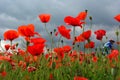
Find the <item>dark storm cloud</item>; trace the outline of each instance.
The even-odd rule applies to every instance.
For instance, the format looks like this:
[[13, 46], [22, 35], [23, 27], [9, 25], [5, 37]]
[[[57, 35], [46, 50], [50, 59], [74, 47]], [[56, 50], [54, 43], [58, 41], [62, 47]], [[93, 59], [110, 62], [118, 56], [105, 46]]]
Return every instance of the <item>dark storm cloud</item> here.
[[0, 3], [0, 14], [5, 14], [9, 16], [17, 18], [19, 20], [31, 20], [37, 17], [38, 14], [45, 13], [49, 13], [51, 14], [53, 19], [52, 18], [53, 23], [61, 23], [62, 20], [63, 22], [63, 18], [68, 15], [76, 16], [79, 12], [85, 10], [86, 8], [89, 12], [89, 15], [93, 16], [93, 17], [95, 20], [96, 24], [98, 23], [102, 23], [106, 24], [113, 22], [112, 20], [114, 15], [118, 14], [120, 11], [119, 7], [120, 1], [106, 0], [99, 0], [101, 1], [93, 0], [80, 0], [82, 1], [78, 0], [74, 1], [73, 0], [71, 1], [65, 0], [67, 1], [49, 0], [33, 0], [35, 1], [31, 0], [1, 0]]

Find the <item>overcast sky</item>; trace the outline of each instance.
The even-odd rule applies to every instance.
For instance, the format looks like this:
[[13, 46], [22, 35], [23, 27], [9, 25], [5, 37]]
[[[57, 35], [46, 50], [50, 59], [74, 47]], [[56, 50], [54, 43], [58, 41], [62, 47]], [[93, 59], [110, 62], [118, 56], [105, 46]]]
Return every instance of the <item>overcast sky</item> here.
[[[3, 38], [3, 32], [9, 29], [17, 29], [18, 26], [26, 24], [25, 25], [32, 23], [35, 25], [37, 31], [43, 36], [47, 38], [47, 36], [45, 32], [44, 31], [44, 27], [42, 23], [40, 21], [38, 17], [39, 14], [44, 13], [48, 13], [52, 15], [51, 20], [48, 25], [49, 25], [49, 30], [51, 30], [59, 25], [64, 24], [65, 24], [63, 20], [64, 20], [64, 17], [69, 15], [72, 16], [76, 16], [78, 13], [87, 9], [88, 11], [88, 16], [92, 16], [93, 17], [93, 21], [94, 25], [92, 29], [95, 30], [99, 29], [103, 29], [107, 30], [107, 31], [109, 38], [115, 38], [114, 35], [113, 36], [115, 30], [119, 24], [119, 23], [115, 21], [113, 17], [118, 14], [120, 13], [120, 0], [0, 0], [0, 38], [4, 39]], [[87, 22], [89, 25], [89, 21], [87, 18]], [[77, 30], [78, 32], [80, 31], [78, 30]]]

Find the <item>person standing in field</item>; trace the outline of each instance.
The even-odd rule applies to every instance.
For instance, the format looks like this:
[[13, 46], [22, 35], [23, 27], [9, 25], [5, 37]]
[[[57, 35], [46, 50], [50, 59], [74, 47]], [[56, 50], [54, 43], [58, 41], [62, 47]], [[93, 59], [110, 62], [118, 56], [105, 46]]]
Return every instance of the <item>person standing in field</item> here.
[[103, 49], [103, 54], [105, 55], [109, 54], [112, 49], [113, 51], [113, 44], [116, 42], [114, 40], [110, 40], [104, 44]]

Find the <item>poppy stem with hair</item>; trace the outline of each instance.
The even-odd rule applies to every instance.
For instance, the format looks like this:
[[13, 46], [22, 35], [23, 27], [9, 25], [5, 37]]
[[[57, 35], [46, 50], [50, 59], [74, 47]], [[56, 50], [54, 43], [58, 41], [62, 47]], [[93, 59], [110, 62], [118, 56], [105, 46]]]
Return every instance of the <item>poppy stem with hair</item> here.
[[[84, 28], [85, 24], [83, 27], [83, 33], [85, 31]], [[83, 45], [85, 45], [85, 41], [84, 40]], [[85, 52], [85, 46], [84, 48], [84, 54]]]
[[0, 41], [0, 46], [3, 51], [4, 51], [4, 50], [1, 44], [1, 38]]
[[12, 45], [12, 40], [10, 40], [10, 47], [13, 54], [14, 54], [13, 48]]
[[89, 17], [90, 21], [90, 31], [92, 28], [92, 17], [91, 16]]
[[60, 46], [60, 42], [62, 37], [61, 35], [58, 40], [58, 48]]
[[75, 33], [75, 25], [73, 28], [73, 39], [74, 41]]
[[[120, 24], [116, 32], [117, 40], [117, 42], [119, 42], [119, 38], [120, 32], [119, 34], [120, 30]], [[120, 45], [118, 44], [117, 46], [120, 53]]]
[[10, 44], [12, 50], [12, 41], [10, 41]]
[[[118, 49], [120, 53], [120, 45], [118, 45]], [[120, 24], [119, 26], [119, 30], [118, 31], [120, 35]], [[118, 41], [120, 41], [119, 39], [118, 37]], [[118, 36], [119, 36], [119, 35], [118, 34]]]
[[[119, 31], [120, 33], [119, 28], [120, 26], [119, 26], [115, 33], [117, 37], [117, 42], [119, 42]], [[118, 50], [120, 51], [119, 49], [119, 45], [117, 45]]]
[[[75, 25], [73, 28], [73, 42], [75, 39]], [[72, 46], [75, 47], [75, 44]], [[75, 49], [75, 48], [74, 47], [74, 49]]]
[[44, 23], [45, 25], [45, 29], [48, 34], [50, 38], [51, 44], [51, 53], [52, 51], [53, 46], [52, 42], [53, 44], [52, 36], [49, 32], [46, 26], [46, 23]]
[[28, 52], [28, 47], [29, 43], [30, 42], [26, 41], [26, 50], [25, 51], [27, 55]]

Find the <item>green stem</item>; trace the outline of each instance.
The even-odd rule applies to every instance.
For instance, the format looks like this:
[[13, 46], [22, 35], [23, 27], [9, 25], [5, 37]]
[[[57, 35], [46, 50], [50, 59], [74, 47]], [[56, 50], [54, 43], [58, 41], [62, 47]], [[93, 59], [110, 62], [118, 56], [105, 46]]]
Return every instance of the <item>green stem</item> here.
[[53, 36], [51, 34], [52, 44], [54, 48], [56, 46], [54, 42]]
[[51, 44], [51, 51], [53, 47], [53, 41], [52, 36], [49, 32], [46, 26], [46, 22], [45, 25], [45, 29], [48, 34], [50, 38]]
[[60, 45], [60, 41], [62, 37], [61, 35], [58, 40], [58, 48]]
[[[119, 31], [117, 38], [117, 42], [119, 42], [120, 40], [119, 41], [120, 29], [120, 25], [119, 23], [118, 33]], [[118, 50], [120, 53], [120, 45], [118, 43]]]
[[74, 41], [75, 33], [75, 25], [73, 28], [73, 39]]
[[79, 41], [79, 47], [78, 52], [81, 51], [81, 45]]
[[[118, 35], [119, 34], [117, 37], [119, 37], [117, 39], [119, 43], [120, 39], [119, 38], [120, 34], [120, 23], [119, 26], [118, 33], [119, 31]], [[118, 45], [118, 49], [120, 53], [120, 45]]]
[[28, 52], [28, 47], [29, 43], [30, 42], [26, 41], [26, 50], [25, 51], [27, 55]]
[[4, 51], [4, 50], [1, 44], [1, 38], [0, 41], [0, 46], [3, 51]]
[[[119, 41], [118, 34], [117, 36], [117, 43]], [[117, 46], [119, 50], [119, 45], [117, 45]]]
[[[73, 42], [75, 38], [75, 26], [73, 26]], [[73, 46], [75, 50], [75, 43]]]
[[90, 31], [92, 28], [92, 21], [90, 21]]
[[[85, 53], [85, 49], [84, 44], [85, 46], [85, 40], [83, 44], [84, 49], [84, 53]], [[85, 24], [83, 27], [83, 33], [85, 31], [84, 28]]]
[[12, 41], [10, 41], [10, 46], [12, 50]]
[[13, 54], [15, 54], [12, 47], [12, 41], [10, 41], [10, 47]]

